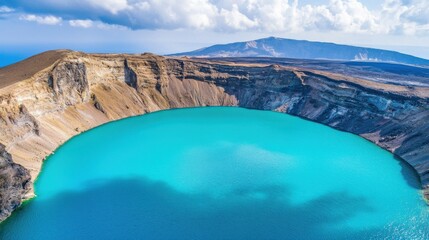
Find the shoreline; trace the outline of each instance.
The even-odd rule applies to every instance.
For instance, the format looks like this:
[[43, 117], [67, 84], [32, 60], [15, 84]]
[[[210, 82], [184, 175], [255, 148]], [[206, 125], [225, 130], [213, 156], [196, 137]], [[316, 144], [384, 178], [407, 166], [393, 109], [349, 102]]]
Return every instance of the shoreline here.
[[[61, 144], [51, 153], [45, 156], [41, 167], [39, 172], [37, 176], [34, 180], [31, 195], [27, 198], [23, 199], [22, 204], [15, 210], [25, 207], [25, 205], [29, 203], [37, 197], [34, 190], [34, 186], [39, 177], [43, 170], [46, 161], [60, 148], [65, 144], [74, 138], [86, 133], [97, 128], [101, 127], [120, 121], [132, 118], [137, 118], [143, 116], [147, 114], [156, 114], [161, 112], [179, 110], [183, 109], [206, 108], [241, 108], [252, 111], [263, 111], [270, 112], [278, 114], [286, 114], [290, 116], [321, 125], [331, 128], [333, 130], [351, 134], [367, 141], [381, 149], [388, 152], [397, 160], [401, 162], [406, 164], [413, 172], [415, 176], [421, 184], [420, 178], [417, 172], [409, 163], [393, 153], [383, 148], [371, 141], [362, 136], [349, 132], [333, 128], [333, 127], [325, 125], [315, 121], [298, 116], [280, 112], [268, 110], [261, 110], [252, 108], [248, 108], [237, 106], [200, 106], [198, 107], [189, 107], [179, 108], [165, 109], [138, 115], [123, 118], [110, 121], [86, 130], [79, 133], [73, 136], [66, 140]], [[429, 206], [429, 198], [426, 194], [425, 189], [421, 189], [419, 194], [421, 194], [422, 200]], [[0, 225], [5, 223], [13, 214], [13, 212], [6, 220], [0, 221]]]
[[[276, 65], [264, 65], [216, 63], [204, 60], [168, 58], [147, 54], [139, 56], [132, 55], [95, 55], [73, 52], [69, 52], [60, 58], [53, 64], [29, 78], [0, 89], [0, 117], [5, 116], [5, 124], [0, 122], [0, 129], [6, 133], [0, 137], [0, 142], [5, 145], [7, 153], [12, 155], [13, 161], [29, 171], [33, 183], [41, 170], [44, 160], [60, 146], [73, 137], [103, 124], [126, 118], [159, 111], [190, 107], [225, 106], [279, 112], [302, 118], [362, 137], [403, 160], [417, 172], [421, 182], [424, 198], [429, 199], [429, 174], [425, 166], [429, 166], [429, 161], [423, 161], [429, 154], [429, 149], [425, 144], [427, 136], [420, 133], [426, 129], [426, 114], [429, 110], [429, 100], [418, 94], [425, 94], [426, 88], [410, 90], [404, 87], [369, 82], [361, 79], [346, 77], [342, 80], [337, 76], [307, 70], [292, 69]], [[32, 188], [21, 197], [21, 201], [35, 190]], [[411, 130], [408, 122], [412, 123]]]

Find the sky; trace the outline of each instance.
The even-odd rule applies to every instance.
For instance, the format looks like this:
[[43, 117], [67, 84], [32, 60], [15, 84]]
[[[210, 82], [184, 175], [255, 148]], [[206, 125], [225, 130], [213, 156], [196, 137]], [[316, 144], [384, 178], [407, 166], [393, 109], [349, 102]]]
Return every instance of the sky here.
[[429, 0], [204, 0], [0, 0], [0, 66], [5, 65], [43, 51], [54, 49], [69, 49], [88, 52], [98, 52], [107, 53], [112, 52], [137, 53], [150, 52], [158, 54], [164, 54], [188, 51], [216, 44], [252, 40], [272, 36], [286, 38], [310, 40], [394, 50], [429, 59]]

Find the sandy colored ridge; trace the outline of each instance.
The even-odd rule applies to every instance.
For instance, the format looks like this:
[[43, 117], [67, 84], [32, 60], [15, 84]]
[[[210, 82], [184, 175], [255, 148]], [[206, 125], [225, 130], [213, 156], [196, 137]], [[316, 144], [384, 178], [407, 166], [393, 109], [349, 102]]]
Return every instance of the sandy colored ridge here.
[[38, 72], [49, 67], [72, 51], [70, 50], [53, 50], [45, 52], [33, 56], [26, 59], [17, 63], [0, 68], [0, 88], [1, 88], [29, 78]]

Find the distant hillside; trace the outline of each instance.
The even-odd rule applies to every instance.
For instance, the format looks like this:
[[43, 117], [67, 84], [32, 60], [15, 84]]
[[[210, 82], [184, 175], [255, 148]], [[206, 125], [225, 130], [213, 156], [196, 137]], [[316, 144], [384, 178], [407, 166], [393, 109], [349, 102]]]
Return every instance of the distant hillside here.
[[209, 47], [189, 52], [172, 54], [172, 56], [207, 57], [279, 57], [288, 58], [311, 59], [345, 60], [350, 61], [364, 61], [387, 62], [392, 62], [417, 65], [429, 65], [429, 60], [397, 52], [377, 49], [342, 45], [332, 43], [316, 42], [270, 37], [253, 41], [214, 45]]

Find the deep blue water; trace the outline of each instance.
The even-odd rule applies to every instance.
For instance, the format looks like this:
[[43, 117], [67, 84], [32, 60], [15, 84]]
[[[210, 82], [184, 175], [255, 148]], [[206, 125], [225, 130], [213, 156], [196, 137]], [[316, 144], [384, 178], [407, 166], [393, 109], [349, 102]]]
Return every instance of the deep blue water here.
[[127, 119], [102, 126], [75, 137], [59, 148], [46, 162], [35, 186], [37, 197], [29, 201], [0, 226], [0, 239], [429, 239], [429, 211], [420, 194], [418, 180], [412, 169], [389, 153], [354, 135], [334, 130], [328, 127], [284, 114], [234, 108], [217, 107], [165, 111]]
[[26, 58], [31, 56], [31, 54], [21, 53], [8, 53], [0, 52], [0, 68], [20, 61], [25, 59]]

